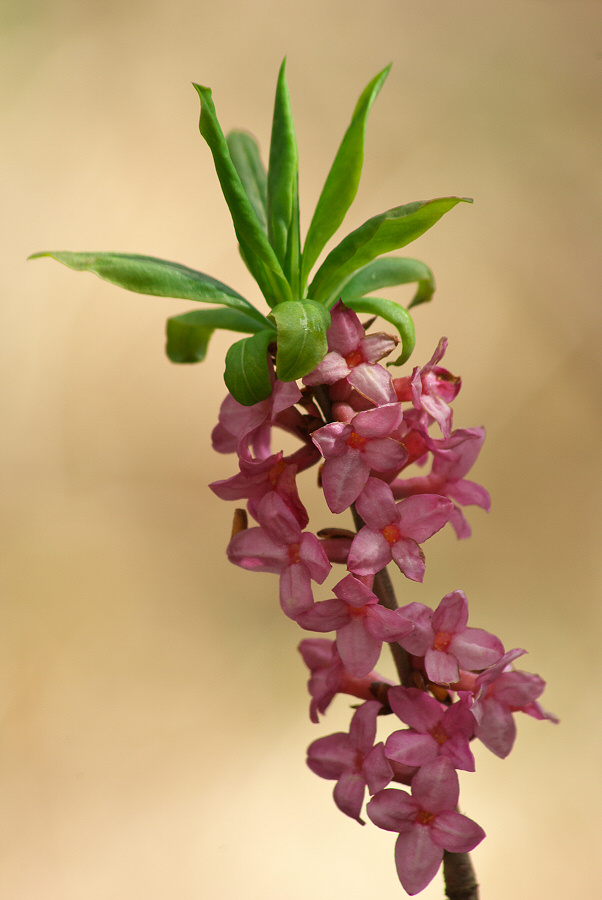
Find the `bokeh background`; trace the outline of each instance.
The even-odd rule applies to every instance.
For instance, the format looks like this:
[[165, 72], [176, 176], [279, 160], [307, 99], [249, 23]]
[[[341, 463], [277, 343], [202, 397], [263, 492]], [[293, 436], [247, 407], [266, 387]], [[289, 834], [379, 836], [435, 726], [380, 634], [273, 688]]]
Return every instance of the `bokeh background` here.
[[[486, 900], [598, 895], [601, 829], [600, 617], [600, 298], [602, 7], [598, 2], [543, 0], [343, 0], [169, 1], [2, 0], [2, 94], [1, 456], [2, 499], [0, 895], [7, 900], [176, 900], [334, 897], [391, 899], [402, 895], [393, 866], [393, 835], [346, 819], [333, 806], [330, 783], [315, 778], [304, 766], [305, 746], [316, 737], [348, 727], [349, 703], [339, 697], [321, 726], [309, 723], [305, 670], [296, 649], [300, 633], [278, 610], [276, 578], [233, 570], [224, 557], [232, 510], [205, 486], [234, 472], [234, 459], [211, 453], [210, 435], [224, 391], [220, 370], [228, 337], [217, 336], [202, 367], [175, 367], [163, 357], [164, 320], [188, 304], [129, 294], [46, 260], [25, 263], [27, 254], [41, 249], [120, 250], [162, 256], [202, 269], [258, 300], [240, 260], [208, 150], [197, 133], [198, 101], [190, 81], [211, 85], [223, 128], [245, 127], [257, 135], [267, 157], [274, 85], [285, 54], [301, 156], [301, 204], [305, 227], [358, 95], [372, 76], [391, 60], [394, 66], [370, 116], [363, 182], [345, 230], [395, 204], [449, 194], [475, 197], [474, 207], [458, 206], [407, 252], [431, 264], [439, 285], [434, 303], [416, 310], [416, 364], [426, 362], [442, 333], [451, 340], [446, 365], [465, 380], [454, 414], [457, 427], [486, 426], [489, 436], [473, 475], [492, 491], [493, 512], [469, 511], [475, 536], [458, 543], [449, 528], [429, 542], [424, 586], [396, 578], [401, 600], [436, 604], [446, 592], [463, 587], [471, 604], [471, 621], [530, 651], [523, 665], [548, 679], [544, 703], [563, 719], [560, 726], [521, 717], [516, 748], [505, 762], [477, 747], [477, 774], [462, 776], [462, 806], [489, 834], [473, 856]], [[313, 487], [313, 475], [304, 481], [315, 529], [334, 522]], [[442, 897], [439, 876], [422, 896]]]

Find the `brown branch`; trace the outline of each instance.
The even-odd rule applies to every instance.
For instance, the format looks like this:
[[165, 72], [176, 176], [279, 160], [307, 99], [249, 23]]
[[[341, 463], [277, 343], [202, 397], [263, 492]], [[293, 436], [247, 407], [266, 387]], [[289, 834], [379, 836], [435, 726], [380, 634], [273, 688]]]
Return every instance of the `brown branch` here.
[[443, 870], [446, 895], [449, 900], [479, 900], [479, 892], [475, 874], [469, 853], [454, 853], [444, 850], [443, 865]]

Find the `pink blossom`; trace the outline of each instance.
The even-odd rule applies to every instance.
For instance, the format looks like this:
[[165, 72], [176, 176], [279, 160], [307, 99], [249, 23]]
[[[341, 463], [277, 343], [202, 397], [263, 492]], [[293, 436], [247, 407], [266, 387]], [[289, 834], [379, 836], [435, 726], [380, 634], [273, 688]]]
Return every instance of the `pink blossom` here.
[[476, 719], [476, 736], [497, 756], [504, 758], [510, 753], [516, 736], [516, 726], [513, 713], [520, 710], [538, 719], [548, 719], [557, 724], [558, 720], [553, 714], [547, 712], [536, 702], [545, 689], [545, 682], [540, 676], [522, 671], [514, 670], [511, 663], [527, 651], [516, 649], [508, 652], [494, 665], [476, 678], [475, 687], [476, 692], [473, 712]]
[[400, 642], [407, 651], [417, 657], [424, 657], [424, 665], [427, 676], [432, 682], [449, 685], [457, 683], [460, 676], [459, 667], [477, 672], [497, 663], [504, 653], [503, 645], [497, 637], [481, 629], [467, 627], [468, 615], [468, 603], [464, 593], [458, 590], [446, 595], [434, 612], [423, 604], [415, 602], [400, 608], [400, 613], [415, 623], [415, 631]]
[[316, 724], [319, 720], [318, 713], [324, 714], [337, 693], [345, 693], [366, 700], [372, 700], [374, 696], [371, 691], [371, 685], [375, 683], [393, 684], [392, 682], [373, 671], [361, 678], [354, 678], [346, 671], [334, 641], [321, 638], [308, 638], [300, 642], [299, 650], [306, 665], [310, 671], [308, 689], [311, 697], [310, 710], [310, 720]]
[[309, 532], [302, 532], [299, 523], [282, 498], [273, 491], [264, 496], [257, 508], [257, 519], [260, 526], [244, 530], [235, 535], [228, 545], [227, 552], [230, 561], [246, 569], [280, 574], [280, 603], [285, 614], [292, 618], [313, 605], [312, 580], [320, 584], [325, 580], [331, 566], [317, 537]]
[[415, 368], [411, 376], [394, 379], [393, 385], [399, 400], [411, 400], [415, 409], [423, 412], [421, 423], [422, 430], [427, 431], [429, 416], [437, 422], [445, 439], [451, 435], [453, 413], [449, 404], [457, 395], [461, 387], [461, 379], [436, 364], [441, 360], [447, 348], [447, 338], [442, 337], [430, 361], [421, 369]]
[[385, 758], [382, 741], [375, 746], [376, 720], [381, 704], [376, 701], [368, 701], [358, 708], [351, 721], [349, 733], [340, 732], [314, 741], [308, 749], [307, 765], [319, 777], [337, 780], [333, 795], [336, 804], [341, 811], [363, 824], [360, 814], [366, 787], [373, 793], [385, 787], [391, 780], [393, 773]]
[[339, 301], [331, 311], [331, 325], [327, 333], [329, 352], [313, 371], [302, 379], [304, 384], [311, 386], [326, 384], [331, 385], [343, 380], [365, 397], [377, 404], [394, 402], [396, 398], [390, 375], [382, 366], [377, 365], [378, 360], [389, 354], [395, 347], [398, 342], [397, 338], [381, 333], [367, 336], [356, 313], [346, 307]]
[[444, 849], [457, 854], [473, 850], [485, 836], [483, 829], [472, 820], [456, 811], [459, 794], [458, 776], [450, 760], [441, 756], [424, 764], [411, 781], [412, 793], [389, 788], [379, 791], [367, 804], [367, 815], [378, 827], [399, 833], [394, 851], [398, 877], [407, 894], [415, 895], [426, 887], [436, 874], [442, 862]]
[[402, 444], [389, 436], [399, 426], [403, 415], [401, 404], [394, 403], [357, 413], [348, 424], [337, 422], [325, 425], [313, 432], [312, 438], [325, 460], [322, 475], [322, 485], [326, 501], [332, 512], [341, 513], [355, 501], [364, 487], [372, 469], [383, 472], [393, 469], [400, 470], [409, 455]]
[[336, 598], [316, 603], [308, 610], [295, 617], [297, 621], [304, 629], [322, 632], [337, 630], [336, 646], [348, 673], [357, 678], [367, 675], [377, 662], [380, 655], [383, 641], [396, 642], [413, 630], [413, 625], [399, 615], [398, 610], [389, 610], [379, 604], [377, 596], [353, 575], [347, 575], [333, 589]]
[[297, 403], [301, 398], [301, 392], [295, 382], [282, 382], [275, 379], [273, 385], [273, 391], [270, 397], [251, 406], [244, 406], [228, 394], [222, 403], [219, 415], [219, 420], [212, 433], [212, 444], [215, 451], [222, 453], [238, 452], [240, 456], [249, 455], [249, 448], [253, 448], [255, 455], [258, 459], [264, 459], [270, 456], [270, 436], [271, 428], [277, 416]]
[[374, 574], [382, 569], [393, 559], [408, 579], [421, 582], [425, 571], [424, 556], [419, 545], [441, 529], [448, 520], [453, 510], [453, 503], [442, 496], [425, 494], [411, 497], [396, 504], [389, 485], [375, 478], [369, 478], [362, 493], [356, 502], [356, 509], [366, 524], [353, 540], [348, 557], [348, 567], [351, 572], [360, 575]]
[[439, 756], [444, 756], [451, 760], [455, 768], [470, 771], [475, 771], [475, 761], [469, 746], [469, 740], [473, 736], [476, 724], [469, 705], [470, 694], [463, 692], [459, 700], [448, 707], [440, 703], [433, 697], [420, 690], [398, 686], [388, 690], [388, 700], [393, 711], [410, 729], [397, 731], [390, 735], [385, 744], [385, 753], [388, 759], [411, 766], [419, 766]]
[[437, 442], [431, 448], [434, 454], [432, 468], [429, 475], [391, 481], [392, 494], [396, 499], [408, 497], [420, 493], [434, 493], [443, 495], [454, 501], [454, 510], [449, 520], [460, 539], [470, 537], [471, 529], [458, 505], [476, 505], [489, 512], [491, 504], [489, 493], [481, 485], [464, 478], [476, 460], [485, 438], [485, 432], [483, 428], [459, 429], [453, 432], [449, 440]]
[[265, 494], [273, 490], [282, 498], [293, 514], [302, 528], [308, 525], [308, 515], [299, 497], [295, 479], [298, 469], [298, 460], [303, 467], [316, 461], [317, 451], [313, 446], [305, 445], [290, 458], [284, 458], [281, 451], [263, 459], [250, 459], [243, 456], [239, 458], [240, 472], [228, 479], [213, 482], [209, 486], [218, 497], [225, 500], [236, 500], [248, 498], [247, 508], [252, 516], [256, 518], [257, 506]]

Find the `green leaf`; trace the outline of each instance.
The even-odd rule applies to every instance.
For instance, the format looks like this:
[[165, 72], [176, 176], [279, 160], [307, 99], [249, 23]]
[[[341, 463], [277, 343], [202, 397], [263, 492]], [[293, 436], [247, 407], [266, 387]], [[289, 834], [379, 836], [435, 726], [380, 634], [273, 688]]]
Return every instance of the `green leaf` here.
[[239, 243], [245, 245], [245, 259], [250, 254], [254, 255], [264, 264], [265, 280], [258, 283], [268, 302], [271, 306], [283, 300], [291, 299], [291, 292], [279, 262], [259, 222], [231, 158], [227, 143], [217, 119], [210, 88], [194, 84], [201, 100], [200, 133], [206, 141], [212, 153], [217, 174], [222, 190], [230, 211]]
[[274, 308], [269, 317], [275, 321], [278, 333], [276, 363], [276, 375], [282, 382], [293, 381], [309, 373], [324, 357], [328, 351], [326, 333], [330, 325], [330, 315], [323, 305], [309, 300], [285, 302]]
[[291, 286], [298, 284], [298, 270], [300, 251], [298, 191], [298, 152], [289, 94], [285, 73], [285, 59], [279, 73], [275, 99], [267, 180], [267, 202], [268, 236], [271, 244]]
[[312, 268], [325, 245], [342, 223], [346, 214], [356, 195], [360, 180], [363, 162], [365, 133], [369, 111], [381, 88], [391, 68], [390, 64], [370, 82], [361, 94], [353, 114], [351, 121], [340, 145], [318, 201], [306, 238], [302, 258], [301, 289], [303, 291]]
[[431, 227], [447, 212], [460, 202], [473, 202], [464, 198], [448, 197], [425, 201], [419, 201], [389, 210], [370, 219], [348, 235], [329, 254], [317, 272], [308, 291], [310, 297], [331, 307], [337, 300], [345, 284], [353, 273], [380, 255], [399, 249], [419, 237]]
[[402, 342], [402, 352], [396, 360], [386, 364], [389, 365], [400, 365], [408, 360], [415, 346], [415, 333], [414, 326], [411, 316], [405, 308], [389, 300], [372, 297], [363, 297], [359, 298], [351, 298], [344, 301], [344, 305], [356, 312], [365, 313], [378, 316], [396, 327]]
[[218, 304], [243, 311], [264, 326], [268, 323], [264, 316], [243, 297], [231, 288], [207, 275], [176, 263], [142, 255], [104, 252], [87, 252], [77, 253], [64, 251], [60, 252], [42, 252], [34, 254], [28, 258], [50, 257], [77, 271], [90, 271], [104, 280], [137, 293]]
[[240, 178], [245, 191], [263, 231], [267, 234], [267, 180], [266, 171], [261, 160], [258, 145], [253, 136], [248, 133], [236, 130], [229, 133], [226, 139], [232, 161]]
[[204, 361], [206, 355], [209, 341], [215, 329], [219, 328], [232, 331], [252, 334], [262, 330], [261, 324], [237, 310], [220, 308], [205, 310], [195, 310], [171, 317], [167, 321], [166, 331], [167, 337], [166, 354], [173, 363], [192, 363]]
[[345, 284], [340, 295], [341, 300], [346, 304], [347, 299], [363, 296], [379, 289], [409, 283], [417, 282], [418, 287], [413, 299], [409, 304], [409, 308], [430, 300], [435, 290], [434, 278], [430, 269], [422, 262], [408, 258], [385, 257], [373, 261], [356, 272]]
[[267, 355], [268, 345], [277, 339], [275, 332], [271, 330], [262, 330], [256, 334], [238, 341], [230, 347], [226, 355], [226, 366], [224, 374], [224, 380], [229, 391], [236, 400], [243, 405], [249, 406], [261, 401], [270, 396], [272, 391], [271, 368]]

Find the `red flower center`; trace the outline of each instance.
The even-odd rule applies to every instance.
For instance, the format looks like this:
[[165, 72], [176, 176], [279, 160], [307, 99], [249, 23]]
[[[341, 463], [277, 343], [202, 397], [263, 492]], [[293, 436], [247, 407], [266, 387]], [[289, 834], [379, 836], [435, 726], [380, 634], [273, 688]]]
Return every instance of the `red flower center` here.
[[300, 562], [300, 553], [299, 555], [300, 547], [300, 543], [295, 543], [288, 546], [288, 555], [290, 564], [295, 564]]
[[283, 471], [286, 467], [287, 464], [284, 459], [282, 459], [273, 465], [269, 471], [268, 476], [268, 480], [272, 487], [275, 487], [278, 480]]
[[416, 817], [415, 822], [419, 824], [426, 825], [431, 825], [433, 822], [435, 817], [434, 814], [425, 810], [421, 810]]
[[443, 744], [447, 741], [448, 737], [447, 733], [446, 733], [439, 723], [430, 730], [431, 735], [439, 745]]
[[352, 431], [350, 436], [347, 441], [347, 445], [352, 449], [362, 450], [367, 442], [366, 438]]
[[349, 615], [353, 618], [357, 618], [365, 616], [367, 607], [364, 605], [359, 607], [349, 606], [348, 611]]
[[358, 348], [349, 353], [345, 358], [345, 361], [349, 367], [349, 368], [353, 368], [363, 363], [363, 355], [360, 349]]
[[401, 535], [400, 531], [396, 525], [391, 524], [383, 528], [381, 532], [385, 538], [390, 544], [394, 544], [400, 539]]
[[453, 636], [453, 635], [447, 632], [440, 632], [435, 636], [434, 647], [436, 649], [445, 652], [448, 648]]

